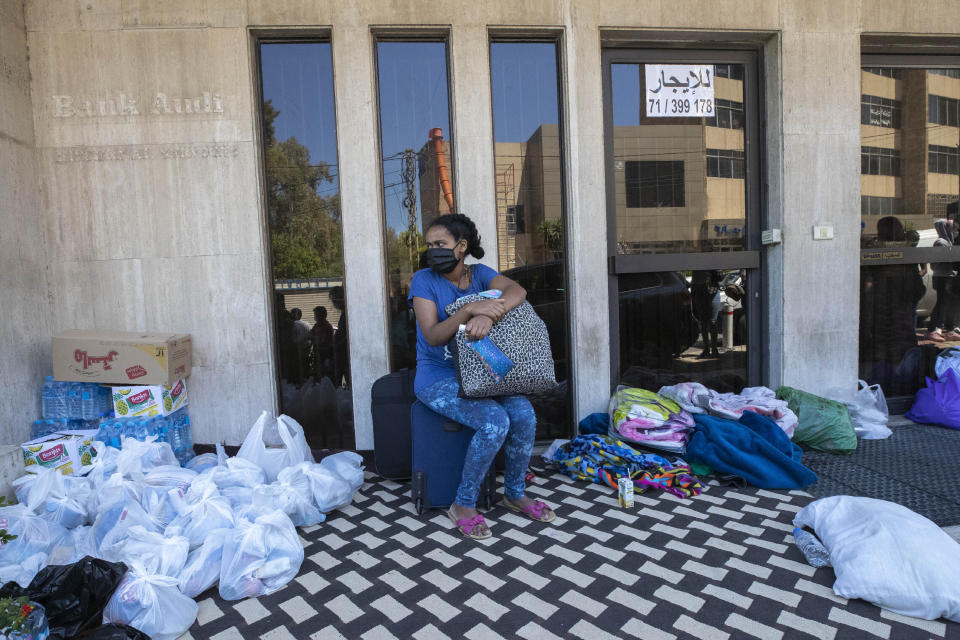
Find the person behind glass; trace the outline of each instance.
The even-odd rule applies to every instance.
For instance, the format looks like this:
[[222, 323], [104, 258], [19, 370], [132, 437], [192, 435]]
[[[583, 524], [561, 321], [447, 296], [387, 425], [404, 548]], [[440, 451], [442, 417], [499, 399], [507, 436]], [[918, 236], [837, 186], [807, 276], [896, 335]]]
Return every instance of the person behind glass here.
[[699, 324], [703, 342], [703, 350], [696, 359], [704, 359], [712, 357], [719, 357], [719, 350], [718, 329], [713, 309], [713, 301], [720, 289], [721, 274], [715, 270], [693, 271], [690, 286], [693, 310]]
[[[957, 324], [955, 320], [956, 306], [955, 297], [952, 293], [952, 282], [958, 275], [956, 263], [952, 262], [931, 263], [932, 273], [932, 284], [936, 294], [936, 303], [931, 313], [929, 331], [924, 335], [924, 339], [935, 342], [954, 341], [960, 340], [960, 333], [956, 331]], [[958, 245], [960, 226], [955, 219], [937, 219], [934, 224], [939, 237], [934, 242], [934, 247]], [[949, 329], [945, 334], [944, 328]]]
[[[477, 512], [476, 503], [483, 480], [502, 444], [505, 450], [504, 494], [503, 506], [538, 521], [547, 522], [554, 520], [556, 514], [544, 503], [525, 496], [525, 474], [534, 443], [536, 419], [531, 403], [525, 396], [501, 396], [494, 398], [461, 398], [452, 356], [447, 345], [463, 324], [468, 339], [483, 339], [498, 320], [525, 300], [526, 291], [517, 283], [482, 264], [465, 264], [465, 257], [483, 258], [484, 253], [475, 225], [466, 215], [446, 214], [433, 221], [425, 234], [428, 268], [417, 271], [412, 278], [408, 299], [415, 311], [417, 332], [417, 367], [414, 388], [417, 398], [434, 411], [475, 430], [466, 454], [460, 484], [448, 515], [464, 536], [477, 539], [490, 538], [491, 533], [482, 515]], [[445, 307], [462, 296], [478, 293], [494, 288], [502, 292], [501, 297], [468, 303], [451, 316], [446, 315]]]
[[334, 331], [332, 326], [327, 319], [327, 311], [326, 306], [315, 306], [313, 310], [315, 323], [310, 332], [310, 339], [312, 346], [314, 380], [319, 382], [328, 372], [330, 368], [333, 350], [333, 341]]

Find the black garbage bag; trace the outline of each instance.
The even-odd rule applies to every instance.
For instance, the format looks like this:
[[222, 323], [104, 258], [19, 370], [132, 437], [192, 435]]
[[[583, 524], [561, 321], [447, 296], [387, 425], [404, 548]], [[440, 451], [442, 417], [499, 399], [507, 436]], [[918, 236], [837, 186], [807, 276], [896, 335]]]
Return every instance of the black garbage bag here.
[[50, 640], [57, 640], [71, 638], [83, 630], [100, 624], [103, 609], [127, 572], [127, 566], [123, 563], [114, 563], [88, 556], [71, 565], [57, 565], [44, 567], [25, 589], [15, 582], [8, 582], [0, 588], [0, 597], [15, 597], [26, 596], [45, 607], [50, 629]]
[[86, 640], [151, 640], [150, 636], [134, 628], [124, 624], [116, 623], [113, 623], [102, 626], [83, 639]]

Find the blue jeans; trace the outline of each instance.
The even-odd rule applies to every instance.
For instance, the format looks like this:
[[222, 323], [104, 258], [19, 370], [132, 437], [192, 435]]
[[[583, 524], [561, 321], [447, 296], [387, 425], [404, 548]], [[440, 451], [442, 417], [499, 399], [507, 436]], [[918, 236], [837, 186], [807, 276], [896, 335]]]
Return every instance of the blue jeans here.
[[503, 396], [495, 398], [459, 398], [459, 384], [455, 376], [439, 381], [417, 393], [417, 398], [434, 411], [448, 418], [473, 429], [475, 433], [467, 450], [461, 480], [454, 503], [464, 507], [475, 508], [481, 484], [499, 449], [504, 446], [506, 462], [504, 477], [505, 496], [513, 501], [524, 496], [525, 488], [525, 477], [535, 438], [536, 417], [531, 404], [525, 396]]

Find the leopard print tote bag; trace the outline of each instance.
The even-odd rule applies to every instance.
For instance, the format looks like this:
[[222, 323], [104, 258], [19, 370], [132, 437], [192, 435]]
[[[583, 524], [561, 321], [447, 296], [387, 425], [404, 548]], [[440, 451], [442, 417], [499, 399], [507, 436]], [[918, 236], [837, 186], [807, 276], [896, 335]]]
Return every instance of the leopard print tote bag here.
[[[468, 340], [462, 327], [449, 342], [460, 387], [460, 396], [474, 398], [511, 395], [520, 395], [549, 390], [556, 386], [555, 367], [546, 326], [529, 302], [524, 301], [505, 315], [501, 320], [494, 324], [486, 338], [480, 341]], [[445, 307], [446, 314], [452, 315], [464, 305], [492, 297], [489, 292], [462, 296]]]

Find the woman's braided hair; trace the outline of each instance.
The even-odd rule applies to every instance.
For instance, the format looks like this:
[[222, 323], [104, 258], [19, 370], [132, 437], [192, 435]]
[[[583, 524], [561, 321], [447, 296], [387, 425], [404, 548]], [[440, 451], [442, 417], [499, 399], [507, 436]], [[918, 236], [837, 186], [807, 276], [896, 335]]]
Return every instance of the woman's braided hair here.
[[456, 243], [463, 239], [467, 239], [467, 254], [475, 258], [480, 259], [484, 256], [485, 252], [480, 243], [481, 239], [478, 233], [475, 223], [467, 216], [463, 214], [455, 214], [451, 213], [442, 215], [437, 218], [430, 224], [430, 228], [440, 226], [446, 229], [453, 237]]

